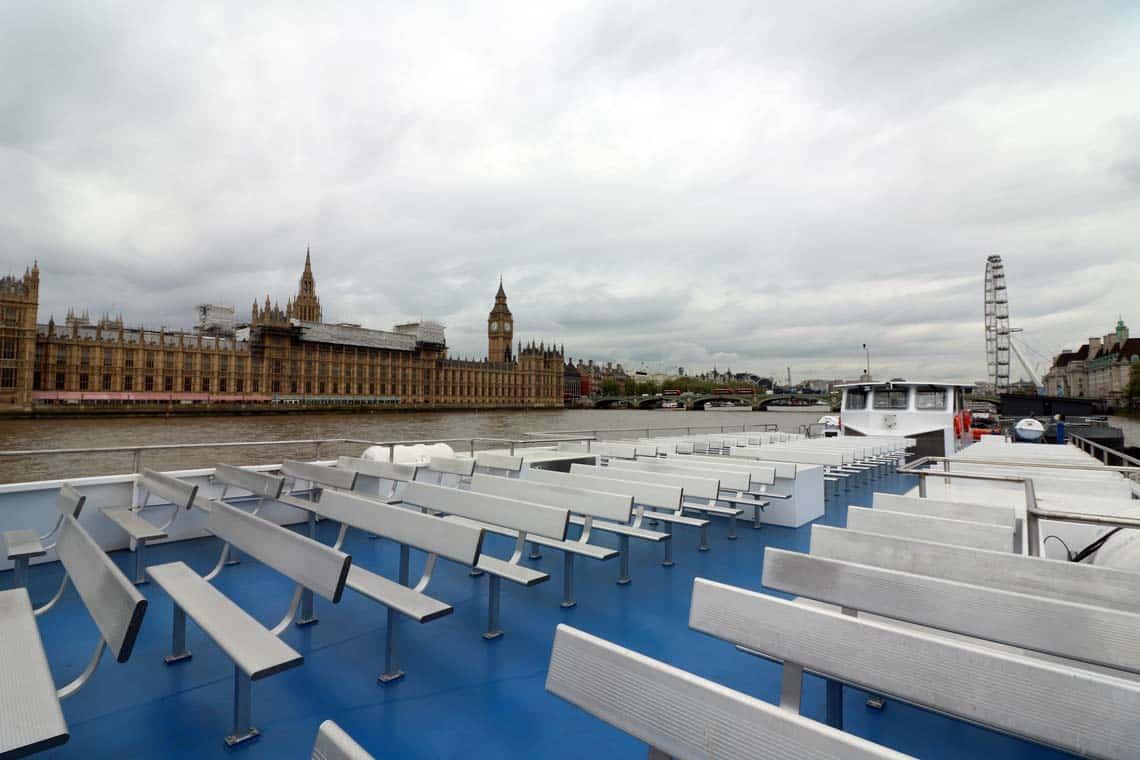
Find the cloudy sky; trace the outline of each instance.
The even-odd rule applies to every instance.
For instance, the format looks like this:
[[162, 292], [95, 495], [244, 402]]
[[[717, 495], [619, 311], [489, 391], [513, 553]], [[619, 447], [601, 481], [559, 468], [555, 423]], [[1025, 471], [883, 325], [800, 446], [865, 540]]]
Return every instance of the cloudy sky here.
[[1022, 327], [1034, 361], [1112, 327], [1118, 313], [1140, 330], [1140, 3], [1032, 2], [712, 3], [104, 3], [0, 3], [0, 267], [19, 272], [37, 257], [43, 273], [40, 319], [75, 306], [123, 312], [127, 322], [186, 327], [198, 302], [231, 303], [245, 316], [254, 297], [285, 300], [293, 291], [309, 244], [326, 318], [381, 327], [420, 316], [442, 320], [455, 355], [485, 354], [486, 316], [501, 272], [521, 337], [563, 342], [569, 355], [658, 367], [711, 367], [800, 376], [854, 376], [868, 342], [874, 372], [972, 379], [985, 376], [982, 301], [985, 256], [999, 252], [1007, 265], [1013, 322]]

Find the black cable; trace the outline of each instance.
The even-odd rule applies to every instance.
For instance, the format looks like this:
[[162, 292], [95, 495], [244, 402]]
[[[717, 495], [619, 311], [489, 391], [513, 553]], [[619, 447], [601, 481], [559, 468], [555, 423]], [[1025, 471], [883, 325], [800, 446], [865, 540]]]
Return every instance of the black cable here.
[[1070, 559], [1074, 562], [1080, 562], [1099, 550], [1107, 540], [1118, 532], [1124, 528], [1118, 527], [1113, 529], [1087, 546]]
[[1073, 561], [1073, 554], [1064, 540], [1056, 535], [1049, 535], [1044, 538], [1042, 542], [1043, 547], [1049, 539], [1055, 539], [1063, 545], [1065, 550], [1068, 561]]

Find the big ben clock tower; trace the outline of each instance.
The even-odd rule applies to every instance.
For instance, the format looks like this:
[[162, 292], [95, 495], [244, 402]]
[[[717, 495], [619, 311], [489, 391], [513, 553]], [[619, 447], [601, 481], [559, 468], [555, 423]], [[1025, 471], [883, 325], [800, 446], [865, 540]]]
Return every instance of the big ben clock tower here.
[[506, 302], [506, 297], [501, 278], [499, 288], [495, 298], [495, 303], [488, 316], [488, 357], [491, 362], [496, 363], [510, 362], [512, 358], [511, 349], [513, 334], [513, 318]]

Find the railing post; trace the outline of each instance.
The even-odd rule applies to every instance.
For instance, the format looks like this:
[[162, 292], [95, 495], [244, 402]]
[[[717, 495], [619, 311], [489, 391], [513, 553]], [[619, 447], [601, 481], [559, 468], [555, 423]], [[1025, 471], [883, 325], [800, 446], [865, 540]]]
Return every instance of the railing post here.
[[469, 453], [471, 458], [474, 458], [475, 454], [475, 440], [473, 437], [469, 442]]
[[515, 453], [515, 442], [512, 440], [510, 444], [509, 450], [509, 454], [513, 456]]
[[917, 473], [920, 479], [919, 486], [919, 495], [922, 499], [927, 497], [927, 489], [926, 478], [925, 473]]
[[389, 457], [388, 462], [394, 462], [394, 452], [395, 444], [389, 444]]
[[133, 451], [132, 464], [133, 472], [138, 473], [142, 472], [142, 459], [143, 453], [142, 449], [134, 449]]

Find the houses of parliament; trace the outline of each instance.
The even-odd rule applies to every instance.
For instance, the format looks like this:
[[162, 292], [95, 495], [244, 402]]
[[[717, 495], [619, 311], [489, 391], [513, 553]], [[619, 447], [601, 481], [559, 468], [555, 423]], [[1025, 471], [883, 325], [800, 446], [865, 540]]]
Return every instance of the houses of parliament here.
[[37, 262], [21, 276], [0, 277], [0, 407], [22, 410], [64, 405], [77, 407], [124, 406], [160, 409], [183, 404], [235, 405], [380, 406], [411, 408], [526, 408], [559, 407], [563, 404], [563, 352], [553, 346], [514, 343], [514, 322], [501, 281], [488, 318], [488, 357], [480, 361], [449, 359], [443, 325], [429, 321], [401, 324], [389, 331], [364, 328], [356, 324], [324, 322], [308, 251], [296, 294], [284, 305], [254, 301], [248, 323], [234, 321], [233, 307], [205, 305], [198, 307], [198, 325], [190, 331], [126, 327], [121, 316], [90, 320], [85, 313], [70, 311], [62, 323], [37, 321], [41, 275]]

